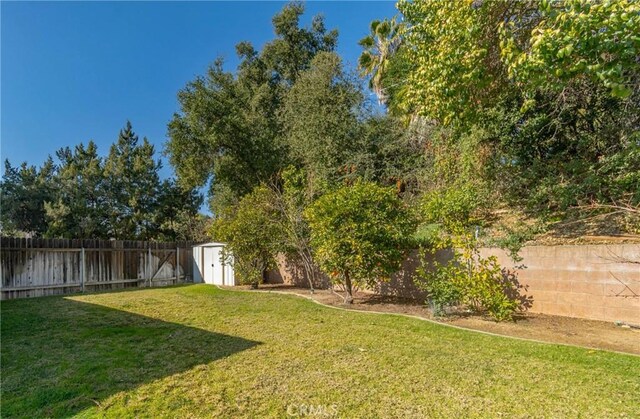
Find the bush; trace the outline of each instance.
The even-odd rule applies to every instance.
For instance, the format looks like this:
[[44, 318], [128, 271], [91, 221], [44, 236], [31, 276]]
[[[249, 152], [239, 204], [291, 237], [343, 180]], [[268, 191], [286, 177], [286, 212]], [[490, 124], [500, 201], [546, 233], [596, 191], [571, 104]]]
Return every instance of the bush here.
[[255, 288], [261, 282], [267, 270], [275, 266], [275, 256], [278, 244], [278, 230], [275, 221], [278, 215], [271, 206], [272, 193], [266, 186], [258, 186], [251, 193], [246, 195], [230, 210], [223, 214], [213, 223], [212, 234], [215, 240], [227, 243], [227, 251], [224, 257], [233, 257], [237, 282], [241, 284], [252, 284]]
[[311, 242], [315, 257], [321, 269], [330, 276], [333, 282], [342, 285], [346, 290], [345, 303], [353, 302], [353, 289], [361, 285], [374, 286], [378, 280], [385, 280], [393, 272], [398, 270], [406, 255], [406, 251], [415, 226], [409, 211], [397, 195], [393, 188], [385, 188], [369, 182], [358, 182], [352, 186], [346, 186], [321, 197], [304, 212], [311, 228]]
[[425, 263], [417, 270], [416, 285], [428, 292], [428, 300], [435, 315], [441, 315], [446, 314], [446, 308], [457, 305], [467, 306], [475, 311], [486, 311], [490, 316], [499, 321], [511, 318], [514, 312], [520, 308], [521, 302], [517, 284], [505, 278], [503, 271], [495, 257], [482, 258], [474, 247], [463, 251], [454, 251], [454, 256], [448, 263], [442, 264], [437, 262], [430, 264]]
[[[462, 299], [463, 293], [459, 284], [451, 278], [457, 278], [462, 276], [460, 265], [455, 263], [442, 264], [435, 262], [432, 264], [418, 266], [416, 284], [428, 293], [428, 302], [435, 316], [445, 315], [447, 307], [451, 307], [459, 304]], [[426, 260], [426, 253], [422, 252], [422, 260]]]

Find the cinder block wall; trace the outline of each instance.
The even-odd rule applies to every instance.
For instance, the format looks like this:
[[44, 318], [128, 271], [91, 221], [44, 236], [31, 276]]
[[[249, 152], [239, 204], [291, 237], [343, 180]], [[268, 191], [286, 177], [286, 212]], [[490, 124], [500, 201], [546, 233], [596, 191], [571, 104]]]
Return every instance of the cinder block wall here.
[[[480, 253], [483, 257], [496, 256], [502, 267], [515, 274], [518, 282], [523, 286], [522, 293], [531, 299], [530, 312], [607, 321], [619, 321], [640, 324], [640, 244], [620, 244], [613, 245], [537, 246], [527, 246], [520, 251], [521, 261], [514, 262], [505, 251], [497, 248], [483, 248]], [[413, 283], [414, 272], [420, 263], [418, 252], [413, 252], [402, 265], [401, 270], [393, 275], [389, 281], [382, 283], [375, 291], [381, 294], [424, 301], [427, 295]], [[268, 282], [289, 284], [307, 288], [308, 283], [303, 270], [298, 266], [289, 263], [282, 256], [278, 261], [278, 269], [270, 273]], [[426, 257], [444, 264], [451, 258], [451, 250], [442, 250]], [[326, 288], [329, 282], [325, 275], [317, 273], [315, 287]]]
[[[276, 260], [277, 265], [275, 269], [268, 272], [266, 282], [272, 284], [284, 284], [298, 287], [307, 288], [309, 287], [309, 281], [302, 265], [293, 261], [287, 259], [284, 254], [279, 254]], [[314, 288], [325, 289], [329, 287], [329, 278], [319, 270], [315, 274]]]
[[529, 311], [539, 313], [608, 321], [621, 321], [640, 324], [640, 244], [620, 244], [612, 245], [527, 246], [519, 253], [523, 260], [519, 262], [512, 261], [504, 250], [493, 248], [481, 248], [481, 255], [485, 257], [491, 255], [496, 256], [503, 267], [514, 270], [517, 274], [519, 282], [527, 288], [524, 292], [533, 298], [533, 304]]

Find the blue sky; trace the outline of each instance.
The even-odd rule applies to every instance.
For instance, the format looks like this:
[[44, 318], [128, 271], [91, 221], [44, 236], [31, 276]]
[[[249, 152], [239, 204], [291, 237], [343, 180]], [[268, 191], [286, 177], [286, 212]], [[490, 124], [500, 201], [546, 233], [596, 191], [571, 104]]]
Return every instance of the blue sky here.
[[[280, 2], [1, 2], [1, 155], [15, 164], [24, 161], [39, 165], [59, 148], [93, 140], [97, 143], [101, 154], [105, 155], [128, 118], [140, 137], [147, 136], [159, 152], [166, 139], [166, 125], [177, 109], [176, 92], [197, 75], [204, 73], [208, 65], [218, 56], [226, 57], [230, 71], [237, 63], [233, 47], [238, 41], [249, 40], [259, 47], [274, 37], [270, 19], [286, 3]], [[392, 16], [396, 13], [394, 2], [307, 2], [303, 23], [308, 23], [314, 14], [325, 14], [327, 28], [337, 28], [340, 33], [338, 50], [348, 64], [354, 65], [360, 52], [357, 41], [366, 34], [370, 20]], [[165, 160], [163, 174], [168, 177], [173, 172]]]

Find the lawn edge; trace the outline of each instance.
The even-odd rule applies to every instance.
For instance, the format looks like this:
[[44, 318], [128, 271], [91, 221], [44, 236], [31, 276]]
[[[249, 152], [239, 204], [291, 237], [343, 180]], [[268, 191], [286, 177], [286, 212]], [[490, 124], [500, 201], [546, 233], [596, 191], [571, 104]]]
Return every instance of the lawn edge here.
[[359, 310], [340, 307], [323, 303], [315, 299], [311, 296], [294, 292], [271, 290], [265, 291], [224, 288], [219, 285], [213, 285], [222, 291], [259, 294], [261, 293], [285, 295], [303, 298], [313, 302], [323, 307], [350, 312], [363, 313], [379, 315], [387, 315], [404, 317], [428, 322], [437, 325], [465, 331], [477, 333], [490, 336], [510, 339], [547, 345], [561, 346], [624, 355], [640, 358], [640, 354], [593, 347], [567, 343], [553, 342], [515, 336], [499, 334], [497, 333], [474, 329], [446, 323], [420, 316], [403, 313], [386, 312], [371, 310]]

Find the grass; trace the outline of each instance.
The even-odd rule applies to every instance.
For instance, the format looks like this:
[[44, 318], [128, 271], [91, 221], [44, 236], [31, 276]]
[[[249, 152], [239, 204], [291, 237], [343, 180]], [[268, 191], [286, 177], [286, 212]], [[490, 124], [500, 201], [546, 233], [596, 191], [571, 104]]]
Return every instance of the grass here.
[[349, 312], [326, 308], [300, 298], [275, 294], [225, 291], [206, 285], [189, 286], [76, 296], [5, 301], [1, 304], [2, 417], [80, 416], [135, 417], [285, 417], [289, 414], [314, 413], [318, 416], [361, 417], [568, 417], [640, 417], [640, 358], [607, 352], [528, 342], [465, 331], [398, 316]]

